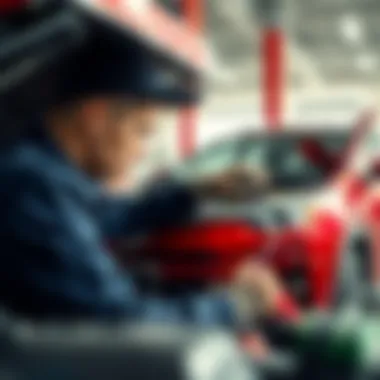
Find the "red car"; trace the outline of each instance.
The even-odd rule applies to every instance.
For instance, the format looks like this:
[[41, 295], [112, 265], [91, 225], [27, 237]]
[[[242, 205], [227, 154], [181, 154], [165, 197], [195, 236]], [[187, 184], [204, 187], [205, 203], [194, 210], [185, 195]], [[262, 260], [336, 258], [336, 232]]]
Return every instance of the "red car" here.
[[158, 230], [135, 246], [133, 256], [129, 245], [128, 264], [134, 263], [137, 270], [154, 275], [160, 284], [195, 286], [215, 286], [229, 281], [237, 265], [248, 257], [258, 257], [270, 263], [286, 282], [297, 301], [305, 307], [330, 308], [339, 298], [355, 296], [361, 282], [369, 282], [370, 276], [375, 281], [380, 273], [378, 260], [369, 250], [372, 241], [380, 248], [380, 240], [372, 233], [380, 223], [380, 179], [377, 195], [377, 180], [380, 175], [380, 166], [376, 159], [377, 150], [380, 145], [380, 125], [376, 123], [374, 117], [366, 115], [354, 128], [306, 128], [301, 131], [285, 131], [277, 133], [244, 136], [228, 142], [215, 145], [186, 162], [177, 174], [188, 177], [208, 174], [232, 164], [241, 163], [266, 171], [271, 179], [272, 189], [262, 199], [238, 205], [222, 204], [218, 203], [202, 205], [196, 218], [184, 225], [162, 230]]

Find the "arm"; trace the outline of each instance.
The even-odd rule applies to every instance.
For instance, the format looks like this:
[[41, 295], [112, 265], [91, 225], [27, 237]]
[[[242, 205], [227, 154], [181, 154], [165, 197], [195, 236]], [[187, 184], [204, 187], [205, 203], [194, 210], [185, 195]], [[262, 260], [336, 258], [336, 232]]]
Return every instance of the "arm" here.
[[193, 182], [185, 184], [165, 183], [157, 184], [153, 190], [138, 199], [130, 200], [109, 201], [104, 203], [103, 224], [109, 237], [114, 238], [123, 236], [127, 233], [136, 233], [145, 232], [155, 227], [174, 226], [189, 219], [192, 214], [199, 199], [240, 200], [249, 199], [262, 192], [269, 187], [269, 179], [262, 173], [253, 173], [243, 167], [233, 167], [219, 175], [203, 178]]
[[63, 189], [34, 173], [24, 173], [18, 175], [12, 174], [12, 179], [1, 178], [8, 184], [6, 193], [11, 195], [0, 200], [0, 208], [3, 213], [3, 236], [7, 236], [5, 243], [6, 249], [1, 251], [2, 264], [0, 271], [5, 286], [2, 290], [8, 303], [22, 311], [38, 316], [51, 317], [122, 318], [155, 321], [169, 321], [219, 325], [233, 323], [233, 311], [224, 297], [210, 296], [172, 300], [160, 299], [145, 299], [138, 294], [131, 281], [119, 269], [115, 261], [102, 245], [102, 235], [94, 221], [81, 203], [76, 201]]
[[150, 230], [155, 227], [173, 226], [190, 218], [196, 206], [196, 196], [189, 186], [176, 184], [168, 184], [164, 185], [159, 185], [141, 196], [134, 199], [121, 198], [117, 199], [106, 199], [104, 203], [102, 218], [104, 228], [108, 237], [115, 238], [131, 234], [145, 232]]

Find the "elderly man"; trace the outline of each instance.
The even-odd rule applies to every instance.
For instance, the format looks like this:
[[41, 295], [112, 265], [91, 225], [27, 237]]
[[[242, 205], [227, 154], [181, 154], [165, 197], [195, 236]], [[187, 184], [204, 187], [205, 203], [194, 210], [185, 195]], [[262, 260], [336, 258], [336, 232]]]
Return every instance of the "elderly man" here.
[[59, 90], [30, 133], [17, 141], [1, 153], [0, 168], [0, 232], [1, 238], [0, 293], [3, 304], [13, 311], [34, 318], [112, 318], [174, 321], [233, 325], [236, 317], [235, 302], [225, 295], [205, 295], [188, 299], [146, 299], [136, 288], [129, 274], [120, 269], [105, 245], [106, 239], [131, 233], [146, 231], [157, 225], [177, 223], [189, 217], [198, 199], [211, 194], [223, 196], [233, 195], [236, 191], [233, 173], [210, 179], [203, 183], [186, 186], [173, 184], [160, 187], [138, 199], [111, 199], [102, 186], [111, 178], [116, 178], [135, 166], [144, 154], [147, 141], [155, 132], [155, 121], [163, 105], [173, 105], [186, 100], [179, 90], [173, 75], [156, 62], [139, 46], [125, 46], [108, 34], [100, 35], [93, 38], [81, 52], [67, 61], [56, 85]]

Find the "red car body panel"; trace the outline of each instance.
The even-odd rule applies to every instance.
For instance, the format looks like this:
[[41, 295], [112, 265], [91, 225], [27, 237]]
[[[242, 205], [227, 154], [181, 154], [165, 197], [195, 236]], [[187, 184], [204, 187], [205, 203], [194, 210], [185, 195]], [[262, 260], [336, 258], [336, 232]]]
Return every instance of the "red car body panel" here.
[[159, 263], [161, 275], [168, 281], [191, 281], [195, 282], [207, 280], [207, 282], [214, 283], [229, 281], [234, 269], [241, 261], [256, 252], [261, 252], [264, 248], [267, 239], [266, 232], [252, 228], [247, 222], [231, 221], [224, 222], [216, 221], [182, 227], [178, 227], [160, 232], [150, 237], [143, 246], [139, 254], [146, 260], [153, 260]]
[[[309, 220], [304, 225], [267, 231], [244, 220], [215, 221], [201, 221], [196, 224], [159, 231], [148, 237], [142, 245], [134, 252], [141, 262], [155, 264], [162, 279], [169, 282], [204, 282], [211, 285], [228, 283], [242, 261], [255, 257], [268, 262], [284, 279], [296, 269], [301, 271], [309, 291], [307, 306], [316, 307], [325, 309], [330, 307], [334, 298], [335, 287], [340, 267], [344, 258], [342, 254], [350, 223], [352, 218], [358, 218], [366, 225], [374, 240], [374, 247], [380, 254], [380, 240], [374, 230], [380, 228], [380, 190], [374, 193], [370, 184], [350, 167], [350, 160], [357, 152], [358, 146], [374, 124], [372, 115], [366, 115], [356, 126], [352, 139], [341, 162], [340, 168], [331, 180], [325, 184], [320, 197], [322, 201], [311, 210]], [[372, 259], [374, 264], [373, 277], [380, 279], [380, 255], [374, 255]], [[335, 195], [335, 201], [331, 202], [325, 201], [323, 193]], [[318, 152], [313, 151], [314, 159]], [[324, 155], [324, 165], [327, 159]]]

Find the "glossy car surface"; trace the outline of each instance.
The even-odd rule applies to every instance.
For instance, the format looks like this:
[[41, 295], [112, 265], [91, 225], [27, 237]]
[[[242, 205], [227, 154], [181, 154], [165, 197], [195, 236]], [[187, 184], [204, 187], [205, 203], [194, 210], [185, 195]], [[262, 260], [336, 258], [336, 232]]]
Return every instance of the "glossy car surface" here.
[[[236, 205], [216, 203], [202, 205], [197, 216], [185, 225], [163, 230], [159, 229], [133, 249], [133, 260], [138, 270], [144, 271], [147, 267], [162, 282], [173, 284], [201, 284], [213, 286], [229, 282], [238, 264], [250, 257], [258, 257], [270, 263], [286, 282], [295, 298], [306, 307], [329, 308], [334, 304], [339, 283], [350, 255], [359, 253], [348, 252], [347, 243], [353, 235], [364, 234], [371, 248], [380, 247], [380, 242], [375, 231], [380, 225], [380, 185], [377, 158], [380, 145], [380, 126], [373, 116], [366, 115], [351, 130], [346, 127], [346, 132], [332, 128], [313, 133], [309, 128], [302, 133], [296, 132], [262, 135], [256, 139], [242, 138], [224, 145], [217, 145], [190, 160], [180, 169], [182, 176], [192, 177], [209, 174], [227, 165], [238, 163], [259, 165], [271, 174], [273, 188], [261, 199]], [[372, 248], [370, 252], [359, 252], [360, 256], [368, 255], [367, 259], [361, 261], [360, 268], [355, 268], [355, 277], [358, 271], [365, 274], [366, 280], [377, 281], [380, 273], [378, 256]], [[368, 268], [363, 273], [363, 261]], [[236, 148], [240, 143], [246, 149]], [[219, 153], [227, 149], [228, 155]]]

